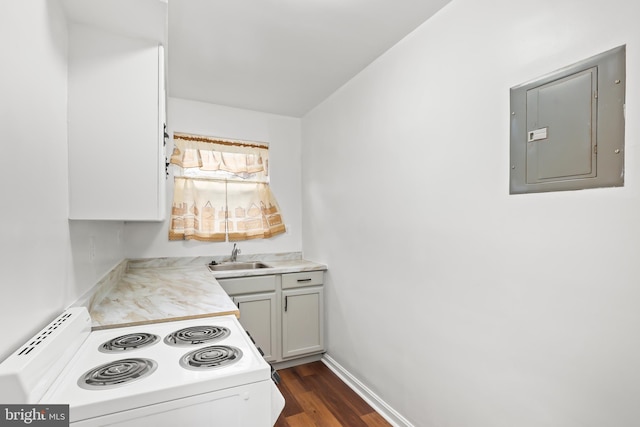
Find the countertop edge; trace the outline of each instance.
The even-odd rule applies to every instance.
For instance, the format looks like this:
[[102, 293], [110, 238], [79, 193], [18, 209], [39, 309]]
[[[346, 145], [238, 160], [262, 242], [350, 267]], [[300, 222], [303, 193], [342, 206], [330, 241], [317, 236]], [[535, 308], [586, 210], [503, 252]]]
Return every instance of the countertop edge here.
[[237, 318], [239, 318], [239, 310], [234, 310], [232, 311], [218, 312], [212, 313], [192, 315], [154, 319], [142, 321], [109, 324], [107, 325], [92, 325], [92, 330], [105, 330], [112, 329], [135, 326], [142, 326], [152, 324], [195, 319], [213, 318], [214, 317], [229, 315], [233, 315]]

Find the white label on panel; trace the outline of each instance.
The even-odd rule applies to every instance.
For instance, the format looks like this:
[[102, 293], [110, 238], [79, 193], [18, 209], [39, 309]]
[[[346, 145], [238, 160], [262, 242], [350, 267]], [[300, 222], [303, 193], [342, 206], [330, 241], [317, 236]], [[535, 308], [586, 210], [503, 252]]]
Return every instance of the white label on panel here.
[[528, 142], [531, 142], [539, 140], [547, 139], [547, 132], [548, 128], [546, 127], [534, 130], [528, 132]]

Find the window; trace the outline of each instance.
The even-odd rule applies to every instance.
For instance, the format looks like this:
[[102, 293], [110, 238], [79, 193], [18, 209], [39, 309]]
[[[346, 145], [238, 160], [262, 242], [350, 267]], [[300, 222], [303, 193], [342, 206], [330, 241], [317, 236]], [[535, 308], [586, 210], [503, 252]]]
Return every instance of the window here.
[[268, 144], [259, 142], [227, 140], [183, 133], [174, 133], [174, 149], [170, 162], [178, 167], [174, 181], [174, 193], [169, 232], [169, 240], [234, 241], [271, 237], [285, 232], [285, 228], [277, 202], [269, 186], [269, 159]]

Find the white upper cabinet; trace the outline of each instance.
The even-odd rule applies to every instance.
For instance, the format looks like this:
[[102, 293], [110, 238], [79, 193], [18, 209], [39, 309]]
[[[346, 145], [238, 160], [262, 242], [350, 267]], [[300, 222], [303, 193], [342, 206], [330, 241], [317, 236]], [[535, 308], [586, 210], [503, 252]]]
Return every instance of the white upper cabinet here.
[[[162, 221], [166, 216], [165, 191], [165, 152], [164, 141], [165, 103], [164, 52], [159, 36], [132, 34], [119, 27], [109, 28], [107, 19], [97, 23], [88, 18], [82, 23], [83, 15], [77, 12], [69, 14], [68, 119], [69, 165], [69, 219], [91, 220]], [[163, 3], [154, 0], [140, 2], [146, 4]], [[68, 0], [65, 4], [68, 9], [76, 2]], [[157, 35], [165, 34], [163, 28]]]

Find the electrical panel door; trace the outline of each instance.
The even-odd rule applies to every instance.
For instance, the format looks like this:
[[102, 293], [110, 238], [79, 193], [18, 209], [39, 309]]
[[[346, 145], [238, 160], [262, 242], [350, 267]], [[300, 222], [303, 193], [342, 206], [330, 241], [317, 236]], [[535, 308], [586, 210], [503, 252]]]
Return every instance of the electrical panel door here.
[[511, 90], [511, 194], [522, 193], [567, 190], [623, 185], [624, 111], [624, 81], [625, 75], [624, 46], [597, 56]]

